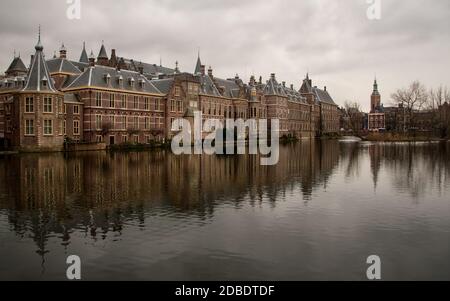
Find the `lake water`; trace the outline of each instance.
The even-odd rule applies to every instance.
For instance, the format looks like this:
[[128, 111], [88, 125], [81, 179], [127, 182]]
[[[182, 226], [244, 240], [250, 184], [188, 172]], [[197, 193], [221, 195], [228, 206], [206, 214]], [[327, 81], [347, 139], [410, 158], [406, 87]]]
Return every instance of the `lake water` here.
[[378, 255], [382, 262], [382, 277], [386, 280], [450, 280], [450, 144], [378, 144], [330, 141], [304, 142], [282, 147], [279, 165], [271, 167], [261, 166], [258, 156], [177, 156], [165, 151], [128, 153], [34, 154], [0, 157], [0, 280], [64, 280], [66, 276], [66, 257], [77, 254], [82, 259], [82, 276], [84, 280], [366, 280], [367, 256]]

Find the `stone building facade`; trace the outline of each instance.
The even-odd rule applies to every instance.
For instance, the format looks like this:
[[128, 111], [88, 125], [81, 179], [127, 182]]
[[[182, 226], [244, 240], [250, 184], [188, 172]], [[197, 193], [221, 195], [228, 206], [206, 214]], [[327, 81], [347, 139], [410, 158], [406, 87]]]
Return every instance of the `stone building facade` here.
[[173, 121], [198, 111], [202, 112], [203, 119], [217, 119], [223, 121], [227, 119], [280, 119], [280, 136], [289, 136], [301, 139], [312, 138], [328, 133], [339, 133], [339, 110], [326, 88], [322, 90], [314, 86], [307, 74], [299, 91], [293, 85], [287, 86], [285, 82], [279, 83], [274, 73], [264, 84], [261, 77], [258, 82], [253, 75], [247, 84], [237, 74], [234, 78], [224, 79], [215, 76], [211, 67], [207, 70], [198, 57], [194, 73], [180, 72], [177, 63], [174, 69], [120, 57], [113, 48], [110, 58], [103, 44], [96, 58], [92, 51], [88, 56], [84, 44], [79, 61], [68, 60], [68, 50], [62, 44], [59, 55], [47, 60], [44, 55], [40, 37], [28, 69], [20, 57], [14, 57], [13, 61], [0, 82], [0, 148], [29, 151], [40, 150], [63, 150], [64, 141], [114, 144], [133, 143], [145, 144], [157, 140], [170, 140], [177, 132], [172, 129]]

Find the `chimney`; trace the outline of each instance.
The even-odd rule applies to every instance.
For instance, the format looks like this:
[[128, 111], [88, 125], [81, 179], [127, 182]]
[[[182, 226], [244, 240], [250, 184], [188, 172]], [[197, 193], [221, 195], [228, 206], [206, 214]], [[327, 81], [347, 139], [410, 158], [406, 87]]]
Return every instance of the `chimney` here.
[[327, 87], [325, 85], [324, 87], [324, 91], [327, 91]]
[[256, 83], [255, 78], [256, 77], [252, 75], [250, 79], [250, 83], [248, 83], [252, 86], [255, 86], [255, 81]]
[[282, 83], [283, 87], [286, 87], [286, 82], [284, 80]]
[[208, 76], [212, 78], [213, 78], [213, 71], [211, 65], [208, 70]]
[[138, 67], [138, 70], [140, 74], [143, 74], [144, 72], [144, 67], [141, 61]]
[[271, 73], [271, 79], [274, 80], [276, 79], [275, 74], [276, 73]]
[[67, 57], [67, 50], [64, 44], [64, 42], [61, 46], [59, 53], [60, 51], [60, 58], [62, 59], [66, 59]]
[[261, 86], [262, 82], [262, 76], [260, 76], [259, 79], [259, 83]]
[[95, 56], [92, 50], [91, 49], [91, 53], [89, 57], [89, 65], [92, 67], [96, 66], [95, 65]]
[[294, 90], [294, 85], [292, 83], [290, 86], [291, 91], [292, 90]]
[[204, 77], [205, 73], [205, 69], [206, 69], [205, 65], [201, 65], [201, 75], [203, 75]]

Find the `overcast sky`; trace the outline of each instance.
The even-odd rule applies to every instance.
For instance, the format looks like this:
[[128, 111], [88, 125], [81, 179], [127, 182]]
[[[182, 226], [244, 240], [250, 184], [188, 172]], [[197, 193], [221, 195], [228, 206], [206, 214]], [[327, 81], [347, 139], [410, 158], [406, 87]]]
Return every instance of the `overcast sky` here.
[[36, 44], [38, 24], [42, 24], [42, 40], [47, 58], [51, 57], [63, 41], [68, 49], [68, 56], [72, 59], [79, 59], [83, 41], [86, 41], [88, 52], [92, 49], [97, 56], [103, 39], [108, 52], [113, 48], [117, 49], [118, 55], [151, 63], [159, 63], [161, 57], [164, 66], [173, 67], [178, 59], [182, 71], [192, 72], [195, 66], [197, 52], [200, 47], [202, 62], [212, 67], [216, 76], [227, 78], [233, 77], [237, 73], [247, 82], [252, 73], [266, 80], [272, 72], [277, 74], [277, 80], [294, 84], [297, 89], [308, 70], [313, 80], [313, 85], [326, 86], [339, 105], [348, 100], [357, 100], [368, 109], [373, 80], [377, 76], [384, 104], [389, 105], [391, 93], [414, 80], [419, 80], [428, 86], [450, 85], [450, 0], [381, 0], [381, 20], [370, 21], [366, 14], [369, 4], [364, 0], [337, 1], [333, 0], [193, 0], [81, 0], [81, 20], [69, 20], [66, 13], [68, 5], [66, 0], [2, 0], [0, 15], [0, 70], [6, 70], [16, 49], [27, 64]]

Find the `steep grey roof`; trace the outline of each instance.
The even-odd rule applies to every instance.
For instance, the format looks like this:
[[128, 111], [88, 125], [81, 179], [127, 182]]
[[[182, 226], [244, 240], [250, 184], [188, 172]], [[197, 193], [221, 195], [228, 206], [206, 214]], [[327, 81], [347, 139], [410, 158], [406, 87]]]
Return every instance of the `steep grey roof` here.
[[83, 47], [82, 52], [80, 57], [79, 62], [88, 64], [89, 62], [88, 56], [85, 48], [85, 43], [83, 43]]
[[80, 74], [81, 70], [74, 65], [73, 63], [66, 59], [62, 58], [58, 58], [47, 61], [47, 63], [49, 71], [51, 74], [56, 73], [58, 73]]
[[303, 83], [300, 89], [300, 92], [303, 93], [313, 93], [309, 78], [307, 76], [307, 78], [303, 80]]
[[207, 75], [198, 75], [200, 80], [200, 93], [203, 94], [213, 96], [221, 96], [221, 95], [214, 83], [212, 79]]
[[104, 46], [104, 44], [102, 44], [98, 57], [98, 59], [108, 59], [108, 56], [106, 50]]
[[64, 96], [64, 102], [80, 102], [80, 101], [77, 95], [72, 93], [65, 93]]
[[[136, 92], [158, 94], [162, 93], [144, 76], [137, 72], [126, 70], [118, 70], [114, 68], [96, 65], [96, 66], [87, 68], [82, 74], [69, 85], [65, 89], [69, 90], [81, 87], [96, 87], [101, 88], [122, 90], [130, 92]], [[144, 84], [142, 88], [140, 82]], [[108, 84], [107, 78], [109, 78], [109, 82]]]
[[165, 67], [154, 64], [143, 63], [132, 59], [123, 58], [124, 61], [127, 66], [128, 69], [134, 71], [139, 72], [138, 68], [141, 63], [144, 70], [144, 74], [156, 75], [161, 74], [166, 74], [166, 75], [175, 73], [175, 70], [170, 68]]
[[7, 73], [16, 72], [20, 72], [27, 73], [28, 71], [28, 70], [23, 62], [20, 57], [15, 57], [6, 72]]
[[[22, 91], [35, 91], [39, 92], [44, 91], [53, 92], [57, 92], [54, 86], [54, 84], [47, 66], [43, 52], [43, 47], [39, 38], [38, 44], [35, 47], [36, 51], [27, 77], [27, 81], [25, 86]], [[44, 82], [46, 83], [44, 86]]]
[[217, 87], [223, 87], [224, 91], [223, 96], [229, 98], [239, 98], [240, 86], [233, 80], [227, 80], [218, 78], [214, 78], [215, 84], [216, 82]]
[[73, 61], [70, 61], [71, 65], [72, 64], [80, 70], [80, 72], [82, 72], [87, 68], [89, 67], [89, 63], [85, 63]]
[[289, 99], [289, 100], [302, 103], [306, 103], [306, 98], [302, 97], [300, 93], [294, 89], [292, 89], [289, 87], [287, 87], [283, 86], [284, 91], [288, 97]]
[[264, 89], [264, 93], [267, 95], [274, 95], [278, 96], [287, 97], [287, 96], [282, 86], [276, 80], [274, 75], [273, 74], [269, 80], [268, 80], [266, 85]]
[[169, 79], [153, 80], [151, 82], [158, 90], [164, 94], [168, 94], [170, 91], [173, 85], [174, 79], [172, 78], [167, 78]]
[[322, 90], [318, 88], [314, 87], [313, 89], [313, 93], [314, 93], [318, 101], [334, 105], [336, 105], [334, 101], [328, 92], [329, 91]]
[[201, 67], [202, 65], [201, 60], [199, 55], [198, 57], [194, 73], [196, 75], [201, 73]]

